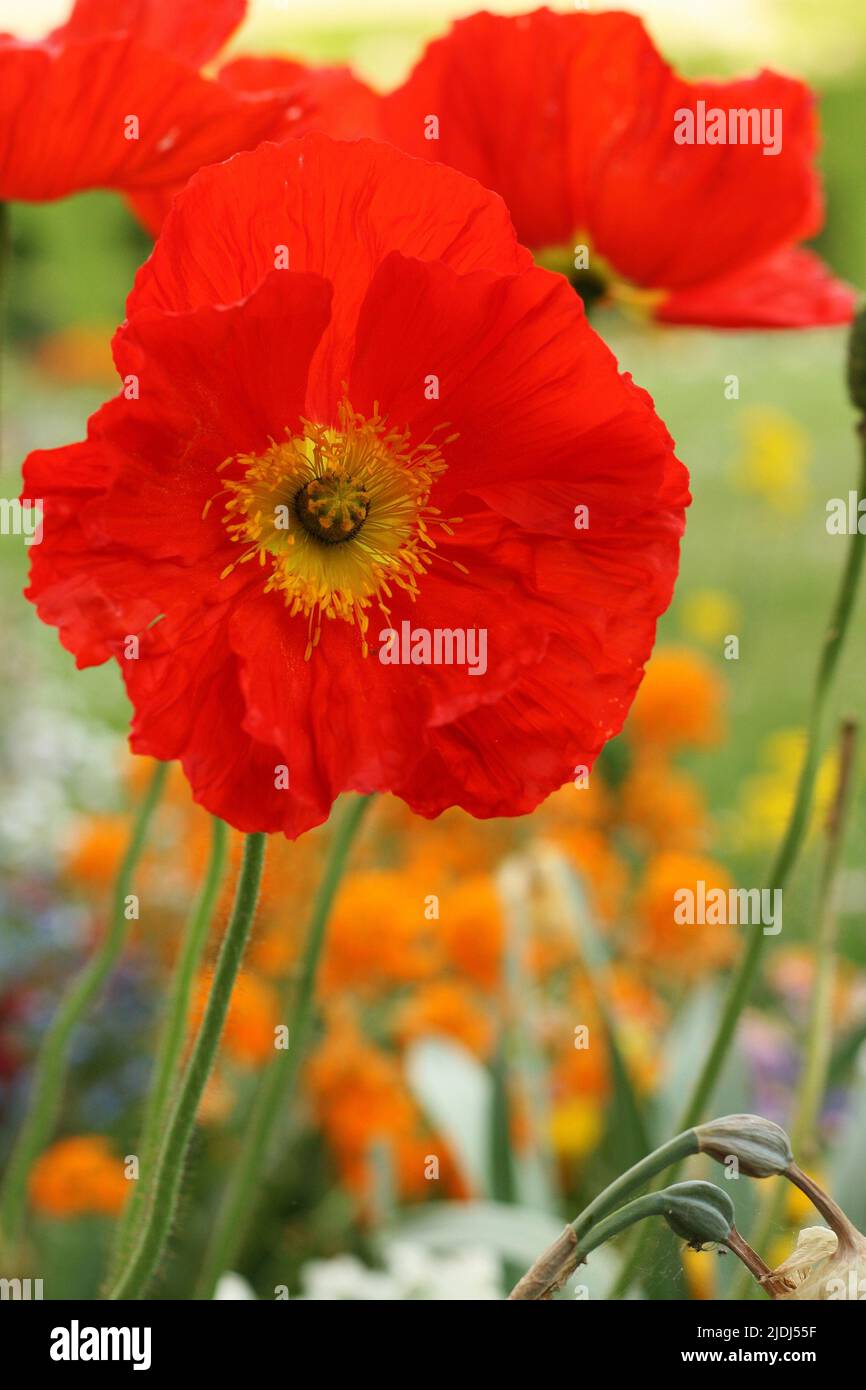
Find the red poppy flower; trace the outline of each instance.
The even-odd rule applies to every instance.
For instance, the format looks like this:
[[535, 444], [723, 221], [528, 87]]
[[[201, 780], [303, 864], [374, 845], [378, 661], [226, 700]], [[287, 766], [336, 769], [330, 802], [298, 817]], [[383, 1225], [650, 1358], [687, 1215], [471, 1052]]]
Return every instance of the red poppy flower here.
[[446, 37], [430, 44], [405, 84], [383, 100], [381, 117], [386, 137], [410, 152], [459, 167], [505, 197], [520, 238], [549, 266], [566, 271], [581, 294], [635, 300], [668, 321], [730, 326], [793, 326], [847, 321], [853, 312], [853, 294], [796, 244], [819, 229], [823, 207], [815, 168], [816, 126], [812, 94], [804, 84], [764, 70], [754, 78], [727, 82], [685, 82], [663, 61], [638, 18], [624, 13], [556, 14], [543, 8], [529, 15], [507, 18], [481, 13], [457, 23]]
[[272, 127], [278, 107], [274, 102], [234, 92], [201, 76], [196, 68], [217, 49], [243, 16], [246, 0], [199, 0], [181, 5], [174, 0], [77, 0], [69, 22], [38, 43], [0, 35], [0, 200], [45, 201], [97, 186], [134, 191], [186, 178], [198, 168], [257, 142]]
[[44, 499], [44, 539], [33, 553], [30, 597], [82, 666], [117, 657], [134, 707], [133, 749], [163, 759], [180, 758], [197, 800], [241, 829], [301, 831], [322, 821], [340, 791], [391, 790], [427, 817], [457, 803], [477, 816], [523, 814], [574, 774], [622, 726], [674, 583], [688, 480], [648, 396], [620, 373], [564, 279], [534, 266], [516, 240], [501, 199], [455, 171], [412, 159], [388, 146], [309, 135], [201, 170], [177, 197], [152, 256], [139, 273], [114, 350], [124, 389], [92, 418], [86, 442], [30, 455], [25, 468], [25, 495]]
[[[365, 136], [375, 137], [378, 133], [380, 100], [376, 93], [344, 66], [313, 67], [288, 58], [244, 56], [229, 61], [216, 71], [215, 78], [233, 92], [246, 97], [260, 97], [273, 102], [276, 107], [275, 117], [267, 133], [267, 139], [278, 141], [317, 130], [341, 140]], [[129, 202], [137, 217], [153, 236], [158, 235], [175, 195], [186, 181], [182, 180], [131, 196]]]

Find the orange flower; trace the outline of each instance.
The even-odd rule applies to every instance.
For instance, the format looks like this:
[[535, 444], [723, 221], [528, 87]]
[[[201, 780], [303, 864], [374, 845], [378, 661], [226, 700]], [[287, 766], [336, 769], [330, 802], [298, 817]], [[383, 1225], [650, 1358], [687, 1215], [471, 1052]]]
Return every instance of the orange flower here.
[[634, 743], [651, 745], [663, 751], [671, 751], [678, 748], [712, 746], [721, 740], [723, 733], [722, 709], [726, 689], [715, 668], [704, 656], [684, 648], [670, 648], [657, 650], [647, 666], [627, 727]]
[[481, 1005], [473, 991], [463, 981], [439, 980], [426, 985], [416, 991], [398, 1012], [395, 1024], [395, 1035], [405, 1044], [421, 1037], [438, 1034], [456, 1039], [472, 1052], [482, 1057], [488, 1055], [493, 1039], [493, 1024], [490, 1016]]
[[[222, 1043], [225, 1053], [240, 1065], [253, 1067], [266, 1064], [274, 1055], [275, 1030], [280, 1022], [278, 994], [272, 986], [255, 975], [245, 972], [238, 977], [232, 993]], [[209, 973], [199, 980], [192, 1012], [191, 1026], [197, 1028], [203, 1015], [211, 982]]]
[[374, 1144], [386, 1142], [395, 1152], [395, 1146], [420, 1130], [421, 1116], [405, 1085], [399, 1060], [368, 1041], [348, 1015], [341, 1015], [335, 1020], [318, 1050], [311, 1058], [307, 1068], [307, 1086], [317, 1118], [337, 1160], [343, 1182], [359, 1196], [368, 1196], [370, 1189], [370, 1158]]
[[514, 822], [502, 819], [479, 820], [458, 808], [451, 808], [433, 821], [420, 820], [403, 802], [391, 797], [382, 799], [379, 827], [383, 838], [393, 836], [408, 847], [410, 868], [420, 876], [432, 875], [432, 892], [445, 878], [492, 870], [513, 845], [515, 838]]
[[671, 768], [662, 757], [639, 757], [633, 765], [621, 791], [623, 821], [648, 848], [661, 850], [673, 847], [689, 851], [701, 849], [708, 842], [709, 830], [705, 800], [698, 784], [686, 774]]
[[80, 1135], [58, 1141], [42, 1153], [32, 1169], [29, 1180], [31, 1200], [38, 1211], [59, 1218], [74, 1217], [88, 1212], [115, 1216], [121, 1209], [131, 1186], [124, 1175], [122, 1161], [113, 1154], [106, 1139], [98, 1135]]
[[[442, 1194], [454, 1199], [467, 1199], [472, 1193], [446, 1144], [435, 1133], [395, 1135], [392, 1145], [396, 1184], [401, 1197], [419, 1199]], [[431, 1170], [430, 1159], [436, 1159], [438, 1169], [435, 1178]]]
[[73, 828], [71, 841], [66, 853], [66, 870], [70, 877], [85, 888], [92, 889], [102, 886], [114, 878], [129, 838], [129, 825], [127, 817], [103, 815], [81, 818]]
[[600, 773], [591, 774], [588, 786], [578, 788], [572, 784], [564, 786], [549, 797], [537, 814], [537, 822], [543, 825], [565, 829], [586, 825], [602, 826], [608, 824], [611, 818], [613, 807], [612, 797]]
[[116, 380], [116, 373], [110, 347], [113, 329], [110, 325], [100, 326], [77, 325], [57, 330], [39, 344], [35, 354], [37, 364], [42, 372], [64, 385], [108, 385]]
[[298, 929], [297, 925], [292, 932], [287, 921], [280, 918], [269, 918], [265, 912], [255, 924], [247, 955], [248, 962], [266, 976], [280, 979], [286, 975], [296, 956], [298, 943], [296, 934]]
[[631, 1023], [660, 1033], [665, 1022], [667, 1011], [656, 993], [635, 972], [629, 965], [621, 962], [611, 963], [604, 973], [604, 989], [605, 997], [616, 1018], [618, 1028]]
[[[715, 921], [710, 894], [720, 889], [727, 899], [732, 882], [726, 870], [712, 859], [678, 852], [663, 852], [650, 861], [636, 904], [641, 929], [636, 944], [638, 953], [663, 968], [690, 979], [705, 971], [726, 964], [736, 951], [738, 928], [727, 921], [727, 906], [724, 920]], [[688, 901], [682, 897], [683, 892], [692, 895], [694, 921], [688, 922]], [[702, 914], [707, 920], [698, 920]]]
[[484, 988], [497, 989], [500, 982], [504, 936], [504, 925], [499, 898], [493, 879], [486, 875], [476, 875], [461, 882], [443, 894], [440, 902], [439, 939], [448, 961], [456, 972]]
[[367, 870], [350, 876], [344, 883], [337, 898], [329, 926], [328, 948], [322, 971], [324, 992], [352, 988], [365, 993], [374, 992], [391, 985], [412, 983], [429, 977], [435, 965], [435, 940], [431, 929], [435, 924], [425, 918], [425, 884], [415, 876], [401, 871]]

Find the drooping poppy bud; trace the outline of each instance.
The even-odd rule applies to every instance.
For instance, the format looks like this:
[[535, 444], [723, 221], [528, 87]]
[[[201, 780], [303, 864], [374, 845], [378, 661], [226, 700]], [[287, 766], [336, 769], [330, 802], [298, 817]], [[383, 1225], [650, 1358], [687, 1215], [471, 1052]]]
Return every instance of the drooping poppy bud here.
[[859, 311], [854, 320], [849, 338], [848, 359], [848, 384], [850, 397], [854, 405], [862, 415], [866, 415], [866, 306]]
[[760, 1116], [748, 1114], [735, 1114], [718, 1118], [695, 1128], [699, 1150], [723, 1164], [732, 1158], [736, 1159], [741, 1173], [752, 1178], [766, 1178], [784, 1174], [794, 1159], [788, 1135], [780, 1126]]
[[709, 1244], [725, 1244], [734, 1226], [734, 1206], [728, 1194], [714, 1184], [702, 1181], [686, 1181], [672, 1185], [661, 1192], [662, 1213], [670, 1229], [693, 1249], [699, 1250]]

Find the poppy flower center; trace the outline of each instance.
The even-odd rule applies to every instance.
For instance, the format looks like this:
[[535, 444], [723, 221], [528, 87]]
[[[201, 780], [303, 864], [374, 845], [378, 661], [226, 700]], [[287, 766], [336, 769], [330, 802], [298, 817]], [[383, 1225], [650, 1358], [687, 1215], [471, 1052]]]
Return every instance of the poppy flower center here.
[[571, 286], [582, 300], [587, 311], [591, 309], [606, 298], [610, 288], [608, 279], [600, 272], [588, 268], [572, 270], [568, 277]]
[[343, 401], [334, 427], [302, 419], [299, 428], [259, 453], [228, 458], [220, 468], [230, 474], [223, 481], [224, 522], [229, 538], [243, 549], [221, 573], [224, 578], [240, 564], [257, 561], [262, 570], [264, 591], [281, 594], [291, 614], [307, 618], [307, 660], [320, 641], [324, 619], [343, 621], [358, 626], [363, 654], [368, 654], [366, 635], [374, 604], [390, 624], [389, 601], [400, 588], [414, 600], [437, 547], [429, 528], [434, 522], [450, 533], [450, 526], [429, 502], [436, 480], [447, 468], [439, 446], [430, 436], [418, 446], [410, 443], [409, 431], [392, 428], [377, 412], [367, 419]]
[[574, 246], [550, 246], [538, 250], [535, 256], [536, 262], [544, 268], [565, 275], [575, 292], [582, 301], [589, 316], [595, 308], [611, 304], [641, 319], [653, 312], [665, 298], [665, 290], [646, 288], [629, 282], [603, 257], [594, 249], [589, 235], [585, 230], [576, 233]]
[[350, 540], [359, 532], [367, 517], [371, 497], [363, 486], [351, 477], [335, 473], [326, 473], [318, 478], [314, 478], [302, 486], [295, 498], [295, 508], [298, 519], [308, 533], [326, 544], [338, 544]]

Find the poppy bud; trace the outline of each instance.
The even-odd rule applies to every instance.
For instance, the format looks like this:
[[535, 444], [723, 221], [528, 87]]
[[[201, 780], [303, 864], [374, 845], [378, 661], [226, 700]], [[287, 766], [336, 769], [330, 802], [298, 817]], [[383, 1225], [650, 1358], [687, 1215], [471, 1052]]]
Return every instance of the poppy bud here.
[[660, 1193], [661, 1213], [674, 1234], [685, 1240], [691, 1248], [698, 1250], [708, 1244], [726, 1244], [734, 1225], [734, 1206], [728, 1194], [713, 1184], [702, 1181], [687, 1181], [671, 1185]]
[[853, 322], [849, 339], [848, 358], [848, 386], [851, 401], [861, 414], [866, 415], [866, 306], [859, 311]]
[[736, 1159], [741, 1173], [752, 1178], [766, 1178], [784, 1174], [793, 1161], [793, 1155], [788, 1135], [780, 1126], [758, 1115], [736, 1114], [722, 1117], [695, 1127], [699, 1150], [722, 1164], [732, 1158]]

